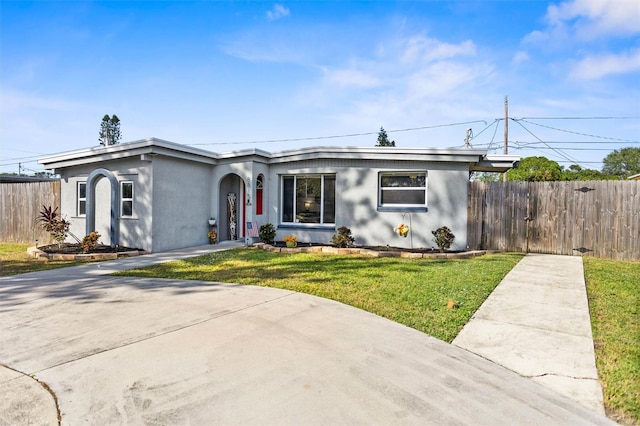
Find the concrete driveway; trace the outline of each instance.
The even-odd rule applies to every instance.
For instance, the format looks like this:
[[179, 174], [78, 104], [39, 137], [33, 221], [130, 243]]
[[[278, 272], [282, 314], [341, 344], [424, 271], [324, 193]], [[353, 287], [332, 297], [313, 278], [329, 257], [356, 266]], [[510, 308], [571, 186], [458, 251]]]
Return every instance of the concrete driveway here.
[[[0, 376], [0, 424], [57, 424], [56, 401], [29, 376], [47, 385], [56, 398], [63, 424], [199, 424], [613, 424], [608, 419], [532, 381], [461, 348], [444, 343], [415, 330], [346, 305], [316, 297], [278, 289], [200, 282], [102, 276], [95, 266], [0, 278], [0, 363], [8, 367]], [[109, 261], [100, 267], [106, 271], [115, 264]]]

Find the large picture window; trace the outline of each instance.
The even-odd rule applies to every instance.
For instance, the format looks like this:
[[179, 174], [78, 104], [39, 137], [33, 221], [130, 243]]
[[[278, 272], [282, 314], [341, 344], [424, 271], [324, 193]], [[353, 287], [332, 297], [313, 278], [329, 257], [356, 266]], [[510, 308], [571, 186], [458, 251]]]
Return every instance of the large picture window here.
[[282, 223], [311, 224], [335, 224], [335, 175], [295, 175], [295, 176], [282, 176], [281, 219]]
[[121, 184], [121, 217], [129, 217], [133, 216], [133, 194], [134, 196], [133, 182], [129, 181], [122, 181]]
[[379, 173], [379, 203], [380, 207], [391, 207], [395, 208], [414, 207], [426, 207], [426, 192], [427, 172], [396, 172], [388, 173]]
[[77, 216], [86, 216], [86, 182], [77, 182]]

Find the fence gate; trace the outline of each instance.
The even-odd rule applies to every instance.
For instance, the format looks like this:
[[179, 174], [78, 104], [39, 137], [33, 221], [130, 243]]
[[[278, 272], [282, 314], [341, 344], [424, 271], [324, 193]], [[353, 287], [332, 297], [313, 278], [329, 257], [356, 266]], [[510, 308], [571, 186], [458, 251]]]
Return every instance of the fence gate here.
[[618, 259], [640, 260], [640, 181], [572, 181], [568, 182], [471, 182], [469, 194], [469, 210], [468, 241], [469, 247], [499, 250], [570, 255], [582, 255]]

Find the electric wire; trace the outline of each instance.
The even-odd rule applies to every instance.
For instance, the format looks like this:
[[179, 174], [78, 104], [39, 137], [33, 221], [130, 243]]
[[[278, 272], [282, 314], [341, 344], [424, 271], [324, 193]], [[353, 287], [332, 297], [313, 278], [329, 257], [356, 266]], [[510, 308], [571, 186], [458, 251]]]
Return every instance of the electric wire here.
[[620, 117], [612, 116], [594, 116], [590, 117], [523, 117], [520, 119], [526, 120], [530, 120], [534, 119], [541, 120], [608, 120], [631, 119], [640, 119], [640, 116], [618, 116]]
[[[380, 132], [378, 131], [374, 132], [368, 132], [348, 134], [308, 137], [284, 139], [263, 140], [247, 141], [222, 142], [200, 143], [191, 143], [185, 145], [194, 146], [223, 145], [256, 144], [260, 144], [284, 142], [293, 142], [317, 140], [328, 139], [347, 138], [352, 137], [376, 135]], [[436, 125], [390, 130], [384, 130], [388, 133], [392, 133], [412, 131], [456, 126], [477, 123], [481, 122], [486, 124], [486, 121], [482, 120], [475, 120], [471, 121]]]
[[[509, 141], [516, 149], [527, 149], [550, 150], [569, 162], [577, 163], [577, 161], [561, 150], [586, 151], [608, 151], [607, 149], [593, 148], [552, 147], [551, 144], [619, 144], [620, 142], [630, 144], [640, 144], [640, 141], [631, 140], [577, 132], [537, 123], [529, 120], [616, 120], [639, 119], [640, 117], [630, 116], [617, 117], [613, 116], [605, 117], [536, 117], [508, 118], [515, 122], [527, 132], [537, 139], [537, 142]], [[499, 149], [494, 146], [498, 125], [505, 118], [496, 118], [489, 124], [484, 120], [479, 120], [397, 129], [386, 130], [387, 133], [407, 132], [464, 125], [482, 123], [486, 125], [481, 131], [471, 137], [469, 142], [474, 141], [474, 147], [485, 147], [489, 151]], [[344, 138], [375, 135], [379, 132], [364, 132], [357, 133], [297, 138], [245, 141], [219, 142], [185, 144], [191, 146], [234, 145], [247, 144], [245, 145], [285, 142], [294, 142]], [[603, 140], [597, 141], [544, 141], [521, 123], [523, 122], [548, 129]], [[32, 156], [16, 157], [0, 160], [0, 166], [36, 163], [37, 158], [50, 154], [41, 154]], [[478, 137], [493, 126], [495, 128], [489, 143], [477, 143]], [[602, 163], [602, 161], [597, 162], [584, 161], [580, 163]], [[541, 144], [545, 146], [535, 146]]]
[[519, 125], [526, 131], [529, 133], [535, 138], [548, 147], [563, 158], [567, 160], [572, 161], [577, 164], [579, 164], [579, 162], [571, 157], [560, 150], [552, 147], [545, 142], [536, 135], [522, 124], [520, 120], [511, 119]]
[[614, 138], [583, 133], [562, 129], [537, 123], [523, 119], [512, 119], [517, 122], [522, 121], [541, 127], [550, 129], [567, 133], [596, 138], [609, 140], [621, 142], [631, 142], [630, 140]]

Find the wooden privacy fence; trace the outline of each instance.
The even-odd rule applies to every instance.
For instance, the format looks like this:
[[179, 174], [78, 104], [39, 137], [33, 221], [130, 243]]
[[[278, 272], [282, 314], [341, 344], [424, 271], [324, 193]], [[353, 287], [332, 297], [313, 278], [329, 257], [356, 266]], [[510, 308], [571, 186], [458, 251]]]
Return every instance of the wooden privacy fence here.
[[569, 255], [585, 255], [606, 258], [628, 260], [640, 260], [640, 181], [572, 181], [564, 182], [469, 182], [468, 244], [471, 249], [485, 249]]
[[45, 182], [11, 183], [0, 183], [0, 215], [1, 219], [0, 230], [0, 242], [17, 243], [35, 243], [36, 239], [41, 244], [51, 242], [50, 234], [42, 230], [40, 226], [35, 224], [35, 219], [41, 210], [43, 205], [57, 207], [60, 214], [60, 181], [47, 181]]

